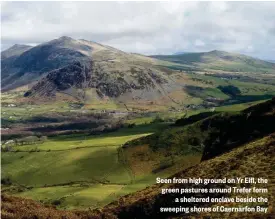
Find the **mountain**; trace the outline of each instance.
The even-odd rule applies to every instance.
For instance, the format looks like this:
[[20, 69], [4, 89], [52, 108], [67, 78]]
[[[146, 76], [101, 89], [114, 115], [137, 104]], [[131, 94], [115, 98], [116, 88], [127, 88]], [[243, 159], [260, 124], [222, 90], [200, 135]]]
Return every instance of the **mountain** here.
[[194, 53], [190, 53], [171, 55], [160, 55], [150, 56], [155, 58], [189, 66], [194, 67], [201, 69], [209, 69], [229, 71], [238, 72], [258, 72], [271, 73], [275, 73], [275, 64], [258, 59], [243, 55], [239, 54], [230, 53], [222, 51], [216, 50], [208, 52]]
[[2, 89], [6, 90], [18, 87], [35, 81], [43, 77], [46, 73], [50, 71], [67, 65], [75, 60], [88, 60], [83, 51], [87, 50], [89, 48], [68, 37], [61, 37], [61, 38], [45, 43], [41, 44], [30, 49], [24, 52], [18, 56], [11, 62], [9, 58], [2, 60]]
[[[101, 97], [117, 97], [127, 93], [137, 93], [133, 95], [140, 95], [147, 92], [153, 92], [162, 93], [163, 88], [169, 81], [167, 74], [162, 68], [153, 64], [157, 61], [151, 58], [135, 54], [129, 54], [114, 48], [85, 40], [76, 40], [69, 37], [63, 37], [44, 43], [29, 49], [11, 61], [9, 57], [2, 60], [2, 90], [8, 90], [35, 82], [39, 82], [25, 96], [35, 95], [48, 96], [50, 90], [51, 96], [55, 96], [56, 92], [68, 93], [73, 96], [79, 96], [73, 92], [78, 89], [88, 89], [91, 94]], [[85, 70], [85, 83], [83, 80], [83, 73]]]
[[177, 52], [172, 55], [180, 55], [188, 53], [186, 52]]
[[[16, 46], [3, 52], [4, 56], [1, 60], [1, 91], [26, 90], [23, 101], [52, 100], [68, 99], [90, 105], [105, 102], [113, 103], [119, 108], [130, 110], [155, 110], [156, 105], [161, 110], [180, 108], [181, 109], [195, 105], [200, 108], [220, 105], [232, 101], [242, 102], [268, 98], [275, 93], [275, 83], [273, 74], [264, 74], [264, 72], [273, 72], [275, 64], [269, 63], [244, 56], [220, 51], [214, 51], [207, 53], [188, 53], [180, 55], [147, 57], [139, 54], [127, 53], [115, 48], [90, 41], [64, 36], [32, 47]], [[240, 66], [244, 66], [246, 71], [256, 72], [259, 74], [248, 75], [236, 73]], [[206, 77], [201, 72], [212, 74]], [[233, 94], [227, 91], [233, 88]], [[225, 70], [216, 72], [220, 68]]]
[[275, 60], [267, 60], [267, 62], [275, 63]]
[[32, 48], [32, 46], [26, 45], [14, 44], [16, 45], [14, 45], [8, 49], [4, 51], [1, 52], [1, 60], [4, 59], [12, 57], [21, 55], [23, 53], [28, 50]]

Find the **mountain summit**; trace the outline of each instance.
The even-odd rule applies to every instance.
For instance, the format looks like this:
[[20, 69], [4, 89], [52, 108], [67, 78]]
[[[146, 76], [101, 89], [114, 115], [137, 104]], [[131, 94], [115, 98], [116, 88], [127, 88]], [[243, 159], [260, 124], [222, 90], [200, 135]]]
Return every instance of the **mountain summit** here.
[[[58, 92], [78, 98], [85, 98], [91, 96], [96, 96], [100, 98], [107, 97], [119, 97], [125, 94], [132, 97], [138, 95], [149, 93], [161, 93], [163, 89], [162, 85], [168, 83], [169, 79], [166, 73], [153, 64], [154, 59], [144, 56], [126, 53], [114, 48], [85, 40], [77, 40], [64, 36], [36, 46], [24, 52], [12, 60], [8, 58], [2, 60], [2, 89], [7, 90], [11, 89], [38, 81], [24, 96], [37, 96], [54, 97]], [[79, 89], [85, 89], [84, 97], [82, 92], [79, 96]]]

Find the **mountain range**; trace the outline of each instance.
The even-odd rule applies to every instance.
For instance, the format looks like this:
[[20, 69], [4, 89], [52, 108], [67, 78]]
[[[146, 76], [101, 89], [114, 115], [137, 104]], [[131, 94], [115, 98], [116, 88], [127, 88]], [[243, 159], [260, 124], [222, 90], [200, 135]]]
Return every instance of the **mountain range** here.
[[[105, 99], [128, 105], [135, 104], [142, 105], [156, 104], [169, 106], [174, 105], [191, 104], [195, 102], [201, 103], [208, 98], [228, 98], [227, 94], [222, 93], [217, 87], [222, 84], [215, 81], [210, 82], [197, 74], [193, 76], [188, 74], [205, 72], [225, 75], [228, 79], [228, 74], [235, 74], [239, 78], [247, 73], [246, 83], [252, 73], [259, 73], [252, 81], [257, 82], [255, 78], [259, 78], [261, 74], [266, 75], [260, 78], [260, 83], [274, 83], [268, 79], [273, 78], [275, 71], [275, 64], [250, 57], [216, 50], [203, 53], [188, 53], [165, 56], [146, 56], [138, 54], [127, 53], [112, 47], [81, 39], [77, 40], [64, 36], [33, 47], [24, 45], [15, 45], [1, 53], [1, 83], [2, 91], [8, 91], [20, 88], [26, 91], [24, 96], [28, 98], [41, 98], [54, 99], [58, 95], [74, 98], [79, 101], [89, 102]], [[216, 94], [202, 96], [194, 94], [194, 90], [206, 89]]]

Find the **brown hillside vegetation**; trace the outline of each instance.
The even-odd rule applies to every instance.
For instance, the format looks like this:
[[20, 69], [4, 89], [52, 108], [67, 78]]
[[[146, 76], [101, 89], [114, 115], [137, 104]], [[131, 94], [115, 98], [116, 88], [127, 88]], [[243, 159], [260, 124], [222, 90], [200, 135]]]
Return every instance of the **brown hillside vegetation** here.
[[2, 205], [1, 214], [1, 218], [6, 219], [13, 219], [26, 218], [24, 219], [30, 218], [34, 219], [51, 218], [61, 218], [74, 219], [79, 218], [77, 215], [72, 212], [56, 210], [55, 208], [51, 207], [46, 207], [34, 201], [29, 199], [25, 199], [17, 197], [2, 195], [1, 198]]
[[[269, 179], [267, 187], [269, 191], [268, 195], [269, 203], [269, 211], [267, 214], [255, 213], [216, 213], [215, 216], [212, 212], [210, 218], [245, 218], [272, 218], [275, 212], [274, 209], [274, 201], [275, 194], [274, 185], [275, 173], [274, 169], [275, 157], [275, 132], [271, 135], [233, 150], [230, 152], [209, 160], [200, 163], [171, 177], [184, 178], [215, 178], [219, 179], [224, 177], [228, 178], [241, 177], [261, 177]], [[162, 195], [160, 193], [162, 188], [182, 188], [191, 187], [195, 185], [177, 184], [159, 184], [133, 194], [121, 198], [117, 201], [107, 206], [103, 209], [103, 212], [109, 215], [111, 213], [120, 219], [137, 218], [197, 218], [209, 218], [210, 213], [196, 215], [188, 214], [171, 214], [167, 215], [159, 212], [159, 208], [167, 206], [172, 207], [176, 206], [176, 203], [172, 203], [174, 199], [180, 195], [176, 194]], [[240, 204], [227, 204], [227, 206], [236, 207]], [[100, 215], [94, 218], [104, 218], [104, 216]], [[245, 185], [235, 185], [242, 187]], [[183, 203], [180, 206], [185, 207]]]
[[205, 140], [204, 143], [205, 148], [203, 153], [202, 160], [206, 160], [231, 150], [239, 146], [258, 138], [261, 138], [275, 131], [275, 98], [270, 100], [248, 108], [244, 110], [237, 114], [227, 114], [217, 115], [203, 121], [201, 125], [201, 130], [205, 132], [212, 129]]
[[[165, 195], [160, 194], [161, 189], [170, 187], [176, 188], [180, 188], [184, 185], [176, 184], [160, 184], [149, 187], [139, 192], [122, 197], [117, 201], [110, 204], [101, 210], [89, 211], [61, 211], [51, 207], [45, 207], [31, 200], [12, 197], [2, 196], [2, 207], [1, 218], [5, 219], [36, 218], [42, 219], [47, 218], [68, 218], [66, 219], [83, 218], [101, 219], [106, 218], [117, 218], [121, 219], [138, 218], [144, 219], [149, 218], [205, 218], [231, 218], [245, 218], [249, 219], [256, 218], [262, 219], [267, 218], [271, 219], [274, 214], [274, 201], [275, 194], [274, 185], [275, 173], [274, 169], [275, 157], [275, 132], [269, 136], [235, 149], [230, 152], [209, 160], [204, 161], [197, 165], [187, 169], [171, 177], [184, 178], [194, 177], [197, 178], [216, 178], [253, 177], [263, 177], [269, 179], [268, 187], [269, 211], [267, 214], [255, 213], [221, 213], [211, 214], [211, 217], [207, 217], [209, 213], [196, 215], [192, 214], [171, 214], [167, 215], [159, 213], [159, 207], [172, 206], [176, 205], [171, 201], [176, 197], [173, 194]], [[235, 203], [226, 206], [235, 206]], [[185, 187], [191, 187], [192, 185], [185, 185]], [[236, 185], [237, 187], [244, 185]]]

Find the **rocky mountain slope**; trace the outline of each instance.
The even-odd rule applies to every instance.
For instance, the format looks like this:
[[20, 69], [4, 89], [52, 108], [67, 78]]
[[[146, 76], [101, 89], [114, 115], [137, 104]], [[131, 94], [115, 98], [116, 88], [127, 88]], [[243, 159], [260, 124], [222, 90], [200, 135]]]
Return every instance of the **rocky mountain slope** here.
[[75, 61], [80, 60], [78, 61], [88, 60], [88, 58], [82, 53], [79, 51], [85, 50], [86, 47], [70, 38], [66, 37], [61, 37], [61, 38], [45, 43], [41, 44], [30, 49], [24, 52], [12, 60], [9, 58], [1, 60], [2, 68], [2, 89], [7, 90], [31, 83], [39, 79], [47, 74], [48, 72], [58, 68], [63, 67]]
[[6, 59], [12, 57], [18, 56], [30, 49], [32, 48], [32, 46], [26, 45], [15, 44], [15, 45], [6, 50], [2, 52], [1, 53], [1, 60], [4, 59]]
[[[70, 93], [70, 95], [77, 96], [74, 89], [96, 89], [94, 93], [100, 96], [117, 97], [127, 92], [138, 90], [153, 91], [162, 92], [162, 85], [171, 82], [168, 77], [166, 72], [154, 65], [155, 60], [147, 57], [135, 54], [128, 54], [111, 47], [84, 40], [77, 40], [67, 37], [62, 37], [29, 49], [11, 60], [9, 57], [2, 59], [2, 90], [7, 90], [38, 81], [38, 83], [28, 92], [26, 96], [35, 95], [46, 96], [50, 95], [53, 96], [58, 92]], [[85, 82], [82, 80], [85, 76]]]

